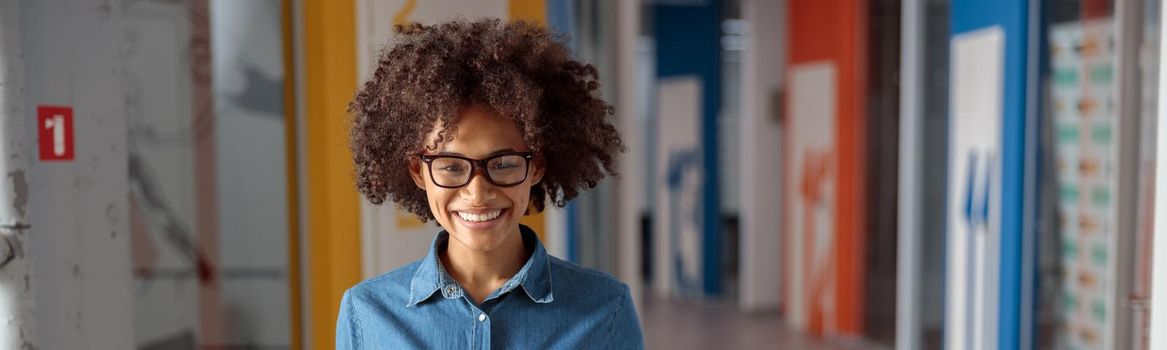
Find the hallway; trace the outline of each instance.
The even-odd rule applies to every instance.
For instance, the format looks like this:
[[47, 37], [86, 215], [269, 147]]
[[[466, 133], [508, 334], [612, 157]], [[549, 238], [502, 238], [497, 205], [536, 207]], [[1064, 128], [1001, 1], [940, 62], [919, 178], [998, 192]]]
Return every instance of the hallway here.
[[691, 303], [646, 296], [641, 303], [640, 314], [644, 328], [645, 344], [648, 349], [762, 349], [766, 348], [821, 350], [884, 349], [888, 347], [858, 342], [845, 344], [838, 341], [817, 339], [793, 331], [783, 324], [777, 313], [761, 314], [747, 314], [725, 304]]

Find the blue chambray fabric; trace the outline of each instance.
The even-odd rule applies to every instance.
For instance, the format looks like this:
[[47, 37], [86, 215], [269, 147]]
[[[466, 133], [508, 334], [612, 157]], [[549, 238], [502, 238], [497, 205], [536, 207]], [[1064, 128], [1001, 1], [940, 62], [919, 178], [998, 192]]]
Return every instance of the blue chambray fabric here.
[[643, 337], [637, 314], [627, 286], [611, 275], [567, 262], [549, 255], [533, 231], [525, 226], [519, 226], [526, 247], [534, 247], [531, 257], [512, 278], [478, 305], [444, 269], [438, 257], [448, 244], [449, 236], [444, 230], [437, 234], [426, 257], [380, 276], [362, 282], [346, 291], [341, 302], [336, 334], [336, 349], [643, 349]]

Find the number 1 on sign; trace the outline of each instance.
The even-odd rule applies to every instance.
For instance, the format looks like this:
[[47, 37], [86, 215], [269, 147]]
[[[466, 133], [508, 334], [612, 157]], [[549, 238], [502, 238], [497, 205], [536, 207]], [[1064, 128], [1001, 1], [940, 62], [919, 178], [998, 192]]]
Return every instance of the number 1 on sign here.
[[74, 159], [73, 111], [71, 107], [65, 106], [38, 106], [37, 112], [40, 159], [44, 161], [66, 161]]
[[59, 157], [66, 154], [64, 115], [57, 114], [50, 118], [45, 120], [45, 129], [51, 129], [52, 133], [53, 148], [53, 155]]

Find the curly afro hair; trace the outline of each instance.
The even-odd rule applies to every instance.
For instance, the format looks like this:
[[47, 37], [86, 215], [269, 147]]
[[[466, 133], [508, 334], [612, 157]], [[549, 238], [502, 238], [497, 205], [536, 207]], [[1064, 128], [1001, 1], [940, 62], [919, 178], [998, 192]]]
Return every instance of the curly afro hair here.
[[[374, 74], [356, 93], [347, 110], [352, 119], [351, 139], [358, 189], [371, 203], [382, 204], [387, 198], [425, 221], [433, 219], [424, 191], [414, 184], [409, 173], [410, 163], [423, 151], [436, 149], [439, 143], [453, 140], [459, 111], [466, 106], [482, 105], [515, 122], [526, 144], [544, 160], [545, 172], [542, 181], [531, 188], [531, 206], [540, 213], [548, 200], [560, 207], [608, 175], [615, 176], [615, 155], [625, 149], [614, 126], [607, 119], [614, 109], [598, 96], [598, 74], [594, 66], [576, 61], [562, 43], [562, 37], [537, 24], [486, 19], [473, 21], [458, 20], [434, 25], [413, 24], [394, 27], [397, 42], [380, 53]], [[436, 129], [438, 139], [432, 144], [423, 146], [424, 138]]]

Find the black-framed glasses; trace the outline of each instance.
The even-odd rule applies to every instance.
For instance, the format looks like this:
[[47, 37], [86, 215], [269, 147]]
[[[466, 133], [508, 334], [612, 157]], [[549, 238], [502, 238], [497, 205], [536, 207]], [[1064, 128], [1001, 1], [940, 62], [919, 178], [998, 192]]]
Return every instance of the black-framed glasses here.
[[420, 158], [428, 165], [431, 181], [437, 186], [445, 188], [457, 188], [467, 185], [476, 173], [476, 168], [482, 168], [487, 180], [492, 184], [499, 187], [508, 187], [518, 185], [526, 180], [530, 163], [534, 156], [534, 152], [510, 152], [483, 159], [476, 159], [458, 156], [446, 155], [432, 155], [420, 154]]

